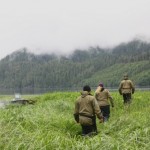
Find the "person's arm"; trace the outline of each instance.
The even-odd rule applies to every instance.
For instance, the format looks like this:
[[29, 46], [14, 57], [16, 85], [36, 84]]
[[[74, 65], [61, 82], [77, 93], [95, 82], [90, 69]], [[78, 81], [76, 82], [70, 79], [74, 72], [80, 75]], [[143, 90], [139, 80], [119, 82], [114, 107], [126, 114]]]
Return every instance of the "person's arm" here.
[[74, 114], [74, 118], [77, 123], [79, 123], [79, 114]]
[[114, 107], [114, 101], [112, 97], [108, 99], [110, 99], [111, 106]]
[[99, 120], [101, 121], [99, 122], [103, 122], [103, 116], [97, 101], [94, 97], [94, 99], [93, 104], [94, 112]]
[[135, 90], [135, 88], [133, 82], [131, 81], [132, 94], [134, 94]]
[[74, 118], [77, 123], [79, 123], [79, 105], [77, 101], [75, 103], [74, 116]]
[[112, 107], [114, 107], [114, 101], [109, 91], [107, 91], [108, 93], [108, 97], [110, 101]]
[[122, 95], [122, 81], [119, 86], [119, 90], [118, 88], [120, 95]]

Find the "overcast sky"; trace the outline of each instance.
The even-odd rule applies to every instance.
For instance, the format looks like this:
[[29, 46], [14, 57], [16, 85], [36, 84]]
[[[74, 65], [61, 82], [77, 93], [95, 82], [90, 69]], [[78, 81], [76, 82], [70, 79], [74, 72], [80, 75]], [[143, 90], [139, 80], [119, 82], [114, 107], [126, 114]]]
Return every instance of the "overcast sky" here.
[[84, 49], [90, 46], [110, 47], [118, 44], [122, 42], [126, 42], [131, 40], [136, 37], [140, 37], [149, 41], [150, 37], [150, 0], [0, 0], [0, 59], [13, 52], [19, 49], [24, 47], [28, 48], [32, 52], [38, 53], [44, 52], [69, 53], [78, 48]]

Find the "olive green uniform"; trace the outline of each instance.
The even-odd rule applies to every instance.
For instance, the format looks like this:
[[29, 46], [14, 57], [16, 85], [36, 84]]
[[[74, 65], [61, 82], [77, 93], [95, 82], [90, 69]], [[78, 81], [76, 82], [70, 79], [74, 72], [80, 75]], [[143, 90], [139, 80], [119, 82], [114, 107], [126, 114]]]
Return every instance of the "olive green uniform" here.
[[99, 91], [95, 92], [95, 96], [98, 102], [99, 106], [103, 106], [110, 105], [111, 102], [111, 106], [114, 106], [114, 103], [111, 94], [110, 96], [110, 92], [106, 89], [102, 90], [104, 91]]
[[131, 94], [134, 94], [135, 89], [134, 85], [132, 81], [128, 79], [125, 79], [121, 81], [119, 87], [119, 91], [120, 95], [124, 95], [123, 96], [124, 103], [130, 103], [131, 101]]
[[108, 121], [108, 120], [110, 116], [110, 103], [113, 108], [114, 106], [114, 104], [113, 99], [110, 94], [110, 92], [106, 89], [105, 88], [99, 89], [99, 87], [98, 87], [95, 93], [95, 97], [97, 100], [102, 113], [104, 118], [104, 121]]
[[119, 92], [120, 94], [127, 93], [134, 93], [135, 88], [132, 81], [128, 79], [126, 80], [122, 80], [119, 86]]
[[94, 96], [88, 94], [90, 93], [86, 91], [82, 91], [81, 94], [81, 96], [77, 98], [76, 103], [75, 101], [75, 106], [74, 115], [79, 115], [79, 123], [83, 125], [92, 125], [93, 123], [91, 118], [85, 117], [87, 116], [92, 117], [96, 114], [99, 119], [101, 119], [101, 112], [98, 104]]

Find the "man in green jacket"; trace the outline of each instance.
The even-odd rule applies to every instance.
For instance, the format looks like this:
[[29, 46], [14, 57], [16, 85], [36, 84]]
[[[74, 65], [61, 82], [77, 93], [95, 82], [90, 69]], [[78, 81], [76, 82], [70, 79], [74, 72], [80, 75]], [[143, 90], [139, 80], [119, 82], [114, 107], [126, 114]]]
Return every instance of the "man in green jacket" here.
[[103, 82], [102, 84], [101, 82], [95, 92], [95, 97], [97, 100], [102, 113], [104, 118], [104, 122], [108, 121], [110, 116], [110, 103], [113, 108], [114, 106], [114, 104], [113, 99], [109, 91], [107, 90], [109, 89], [104, 88]]
[[96, 118], [95, 113], [97, 116], [97, 118], [99, 118], [101, 122], [102, 117], [103, 118], [99, 107], [97, 102], [94, 96], [92, 96], [90, 92], [91, 92], [91, 90], [90, 86], [87, 85], [83, 87], [83, 91], [81, 92], [81, 96], [77, 98], [76, 103], [75, 101], [74, 117], [77, 123], [80, 123], [82, 128], [82, 134], [83, 136], [88, 135], [89, 135], [94, 132], [95, 133], [97, 133], [96, 120]]
[[135, 90], [135, 89], [134, 85], [132, 81], [128, 79], [128, 75], [126, 74], [125, 73], [124, 78], [120, 83], [119, 87], [119, 91], [120, 95], [122, 95], [123, 96], [124, 104], [130, 104], [131, 102], [131, 95], [134, 94]]

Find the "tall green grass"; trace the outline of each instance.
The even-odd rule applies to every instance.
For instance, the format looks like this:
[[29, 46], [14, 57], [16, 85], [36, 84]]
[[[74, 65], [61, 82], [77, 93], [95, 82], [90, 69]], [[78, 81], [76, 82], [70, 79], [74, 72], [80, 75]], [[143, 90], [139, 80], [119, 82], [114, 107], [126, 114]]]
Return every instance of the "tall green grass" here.
[[76, 99], [81, 93], [75, 92], [63, 92], [49, 93], [34, 97], [37, 101], [35, 105], [27, 105], [23, 106], [19, 105], [12, 105], [8, 106], [4, 109], [0, 109], [0, 149], [3, 150], [98, 150], [146, 150], [150, 149], [150, 118], [149, 114], [150, 110], [150, 91], [144, 92], [137, 91], [134, 95], [131, 106], [128, 108], [124, 107], [122, 97], [116, 92], [111, 93], [114, 99], [115, 107], [112, 109], [111, 107], [111, 116], [109, 122], [102, 124], [97, 123], [99, 134], [93, 137], [85, 138], [80, 136], [81, 130], [80, 125], [75, 123], [73, 116], [74, 107], [74, 103]]

